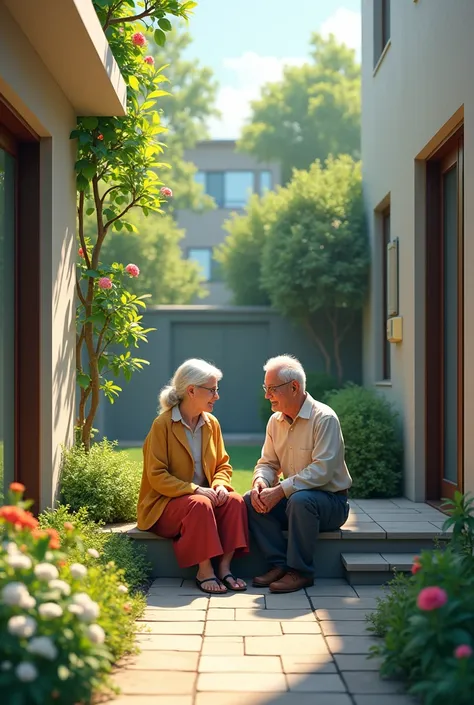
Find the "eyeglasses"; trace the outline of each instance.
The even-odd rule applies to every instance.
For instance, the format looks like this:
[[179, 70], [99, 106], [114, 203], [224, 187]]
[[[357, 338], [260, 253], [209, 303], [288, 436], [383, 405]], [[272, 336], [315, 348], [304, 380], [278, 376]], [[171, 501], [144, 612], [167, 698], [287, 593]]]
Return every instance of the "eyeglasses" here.
[[295, 380], [290, 380], [290, 381], [277, 385], [271, 385], [267, 387], [264, 383], [262, 386], [263, 390], [265, 394], [269, 393], [272, 394], [276, 391], [275, 390], [290, 383], [294, 381]]
[[195, 385], [196, 387], [204, 389], [211, 393], [212, 396], [216, 396], [217, 395], [219, 390], [218, 387], [209, 388], [205, 386], [201, 385]]

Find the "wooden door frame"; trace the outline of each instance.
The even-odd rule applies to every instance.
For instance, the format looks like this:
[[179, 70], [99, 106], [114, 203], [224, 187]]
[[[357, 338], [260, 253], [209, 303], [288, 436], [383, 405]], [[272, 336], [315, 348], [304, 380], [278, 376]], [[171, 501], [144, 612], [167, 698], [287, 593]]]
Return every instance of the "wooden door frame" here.
[[26, 496], [34, 501], [34, 509], [38, 510], [40, 495], [40, 453], [41, 449], [40, 428], [40, 399], [41, 379], [40, 366], [41, 344], [41, 320], [40, 297], [41, 275], [40, 222], [40, 144], [39, 137], [16, 112], [4, 97], [0, 95], [0, 122], [3, 134], [3, 144], [15, 156], [16, 164], [15, 264], [14, 323], [15, 408], [14, 413], [14, 478], [26, 486]]
[[[453, 496], [456, 489], [463, 491], [464, 479], [464, 298], [464, 214], [463, 191], [464, 187], [463, 138], [463, 127], [459, 127], [426, 162], [426, 288], [425, 292], [426, 308], [426, 398], [425, 405], [426, 417], [425, 446], [426, 468], [426, 499], [434, 501]], [[457, 265], [458, 287], [458, 369], [457, 392], [458, 407], [457, 411], [458, 423], [457, 433], [458, 451], [457, 486], [442, 478], [442, 460], [444, 456], [444, 394], [441, 383], [444, 373], [444, 341], [443, 337], [444, 303], [444, 291], [441, 283], [444, 270], [443, 243], [442, 176], [457, 163], [458, 185], [458, 260]]]

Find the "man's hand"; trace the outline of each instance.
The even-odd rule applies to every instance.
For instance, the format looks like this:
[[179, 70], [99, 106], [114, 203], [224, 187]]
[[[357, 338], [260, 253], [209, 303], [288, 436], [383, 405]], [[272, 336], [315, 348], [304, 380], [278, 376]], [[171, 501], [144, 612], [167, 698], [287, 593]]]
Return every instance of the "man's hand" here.
[[207, 497], [211, 502], [213, 506], [218, 506], [218, 500], [217, 493], [214, 489], [210, 488], [203, 487], [199, 487], [195, 490], [194, 494], [201, 495]]
[[270, 512], [285, 496], [285, 495], [280, 483], [276, 487], [268, 488], [264, 489], [260, 492], [259, 497], [261, 504], [263, 504], [266, 513]]
[[251, 493], [251, 503], [254, 509], [259, 513], [266, 513], [265, 505], [261, 501], [260, 495], [262, 491], [268, 487], [267, 482], [262, 478], [258, 478], [254, 481]]
[[228, 491], [224, 486], [220, 485], [221, 486], [216, 486], [214, 489], [216, 493], [217, 497], [217, 505], [215, 506], [221, 506], [227, 502], [229, 496], [229, 492]]

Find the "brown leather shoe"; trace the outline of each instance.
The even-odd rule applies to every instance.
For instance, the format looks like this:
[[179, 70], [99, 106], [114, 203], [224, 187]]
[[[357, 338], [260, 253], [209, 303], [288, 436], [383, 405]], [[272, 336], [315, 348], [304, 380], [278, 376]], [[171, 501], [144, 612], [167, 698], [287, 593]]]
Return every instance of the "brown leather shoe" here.
[[313, 585], [314, 583], [314, 579], [300, 574], [294, 571], [289, 571], [281, 578], [269, 584], [270, 592], [275, 593], [287, 593], [294, 592]]
[[286, 573], [286, 569], [276, 566], [275, 566], [266, 573], [260, 576], [255, 577], [252, 582], [253, 585], [259, 587], [268, 587], [272, 583], [279, 580], [284, 577]]

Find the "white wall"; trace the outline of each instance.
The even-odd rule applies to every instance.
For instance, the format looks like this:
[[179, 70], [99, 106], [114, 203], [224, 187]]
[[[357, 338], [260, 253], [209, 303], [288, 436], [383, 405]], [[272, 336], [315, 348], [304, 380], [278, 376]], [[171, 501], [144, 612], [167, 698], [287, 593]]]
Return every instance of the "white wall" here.
[[403, 343], [391, 346], [392, 387], [380, 387], [400, 410], [404, 419], [406, 481], [405, 492], [412, 499], [423, 500], [425, 483], [424, 450], [424, 216], [425, 198], [423, 170], [415, 158], [460, 108], [464, 105], [465, 149], [465, 427], [466, 491], [474, 491], [474, 435], [470, 430], [474, 415], [474, 373], [468, 361], [474, 359], [474, 316], [470, 315], [470, 305], [474, 304], [474, 200], [470, 197], [474, 187], [474, 86], [472, 81], [474, 10], [474, 0], [391, 0], [391, 44], [375, 75], [373, 67], [373, 0], [362, 0], [363, 33], [362, 142], [364, 185], [374, 262], [371, 285], [371, 303], [365, 312], [364, 377], [366, 384], [373, 385], [380, 380], [381, 358], [380, 321], [381, 315], [380, 229], [372, 212], [390, 193], [391, 207], [391, 236], [399, 238], [400, 314], [403, 318]]

